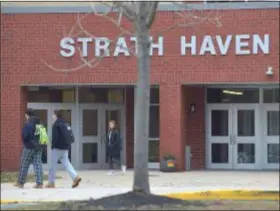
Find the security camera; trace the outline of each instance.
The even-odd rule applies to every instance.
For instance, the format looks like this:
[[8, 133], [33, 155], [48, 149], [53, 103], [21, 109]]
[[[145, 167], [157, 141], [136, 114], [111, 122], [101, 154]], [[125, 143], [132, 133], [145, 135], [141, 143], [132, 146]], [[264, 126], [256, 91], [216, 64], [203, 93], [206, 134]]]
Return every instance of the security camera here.
[[268, 76], [272, 76], [273, 74], [273, 68], [271, 66], [267, 68], [266, 75]]

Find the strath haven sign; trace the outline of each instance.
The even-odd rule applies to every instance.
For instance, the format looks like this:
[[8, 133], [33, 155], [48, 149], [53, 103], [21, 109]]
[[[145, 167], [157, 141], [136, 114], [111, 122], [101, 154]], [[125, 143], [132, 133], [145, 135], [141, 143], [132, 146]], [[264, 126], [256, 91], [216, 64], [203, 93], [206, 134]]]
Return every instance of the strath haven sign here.
[[[269, 34], [260, 35], [256, 34], [251, 35], [249, 34], [240, 34], [236, 35], [229, 35], [225, 36], [217, 35], [215, 36], [205, 35], [199, 44], [195, 35], [189, 37], [181, 36], [180, 41], [180, 55], [204, 55], [208, 54], [213, 55], [227, 55], [229, 49], [233, 49], [236, 55], [265, 54], [270, 54], [270, 38]], [[78, 42], [82, 57], [88, 57], [88, 52], [93, 51], [96, 57], [104, 56], [107, 57], [112, 56], [116, 57], [121, 55], [130, 56], [138, 52], [132, 52], [128, 49], [131, 43], [127, 44], [128, 41], [123, 37], [119, 37], [116, 43], [110, 43], [109, 39], [105, 37], [92, 38], [88, 37], [83, 37], [75, 38], [65, 37], [60, 42], [60, 48], [61, 46], [60, 54], [64, 57], [71, 57], [78, 53], [77, 44]], [[157, 49], [157, 56], [164, 56], [164, 38], [161, 36], [156, 39], [154, 37], [150, 37], [151, 40], [150, 55], [155, 55], [154, 50]], [[135, 45], [137, 41], [135, 37], [130, 37], [130, 41]]]

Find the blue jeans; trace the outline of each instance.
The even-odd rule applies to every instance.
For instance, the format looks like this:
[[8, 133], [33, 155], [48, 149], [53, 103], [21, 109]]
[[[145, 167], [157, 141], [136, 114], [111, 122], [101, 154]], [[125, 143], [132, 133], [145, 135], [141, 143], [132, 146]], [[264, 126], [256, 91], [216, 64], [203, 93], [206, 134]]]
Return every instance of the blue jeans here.
[[70, 162], [68, 156], [68, 150], [52, 149], [51, 152], [51, 166], [49, 170], [49, 174], [48, 181], [49, 179], [49, 184], [55, 184], [56, 174], [56, 170], [57, 162], [60, 160], [62, 164], [67, 171], [72, 180], [74, 180], [78, 177], [77, 173]]

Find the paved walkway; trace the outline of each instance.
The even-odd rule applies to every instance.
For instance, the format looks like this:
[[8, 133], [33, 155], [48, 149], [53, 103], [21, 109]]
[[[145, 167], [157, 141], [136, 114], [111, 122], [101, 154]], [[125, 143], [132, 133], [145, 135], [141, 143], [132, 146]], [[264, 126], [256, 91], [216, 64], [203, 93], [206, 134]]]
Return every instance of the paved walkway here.
[[[158, 194], [162, 194], [178, 192], [194, 192], [214, 190], [258, 190], [279, 191], [279, 172], [250, 172], [238, 171], [234, 172], [230, 171], [196, 171], [177, 173], [163, 173], [156, 171], [150, 171], [150, 183], [152, 193]], [[66, 172], [58, 172], [58, 175], [63, 177], [57, 181], [57, 189], [42, 189], [38, 190], [32, 189], [33, 183], [27, 183], [24, 189], [18, 189], [12, 186], [12, 184], [1, 184], [1, 201], [49, 201], [72, 200], [94, 198], [94, 199], [125, 192], [131, 190], [133, 178], [133, 171], [128, 171], [125, 175], [119, 174], [112, 176], [107, 176], [105, 171], [83, 171], [79, 173], [83, 179], [81, 184], [78, 188], [74, 189], [71, 188], [71, 181]]]

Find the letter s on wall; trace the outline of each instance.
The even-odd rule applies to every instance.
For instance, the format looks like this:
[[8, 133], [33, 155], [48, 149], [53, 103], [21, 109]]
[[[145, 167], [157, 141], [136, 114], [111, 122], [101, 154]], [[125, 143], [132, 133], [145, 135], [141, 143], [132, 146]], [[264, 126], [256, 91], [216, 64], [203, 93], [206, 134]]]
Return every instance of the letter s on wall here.
[[73, 45], [74, 45], [74, 39], [69, 37], [68, 37], [61, 39], [60, 43], [61, 51], [60, 49], [60, 54], [64, 57], [72, 57], [75, 53], [75, 49]]

